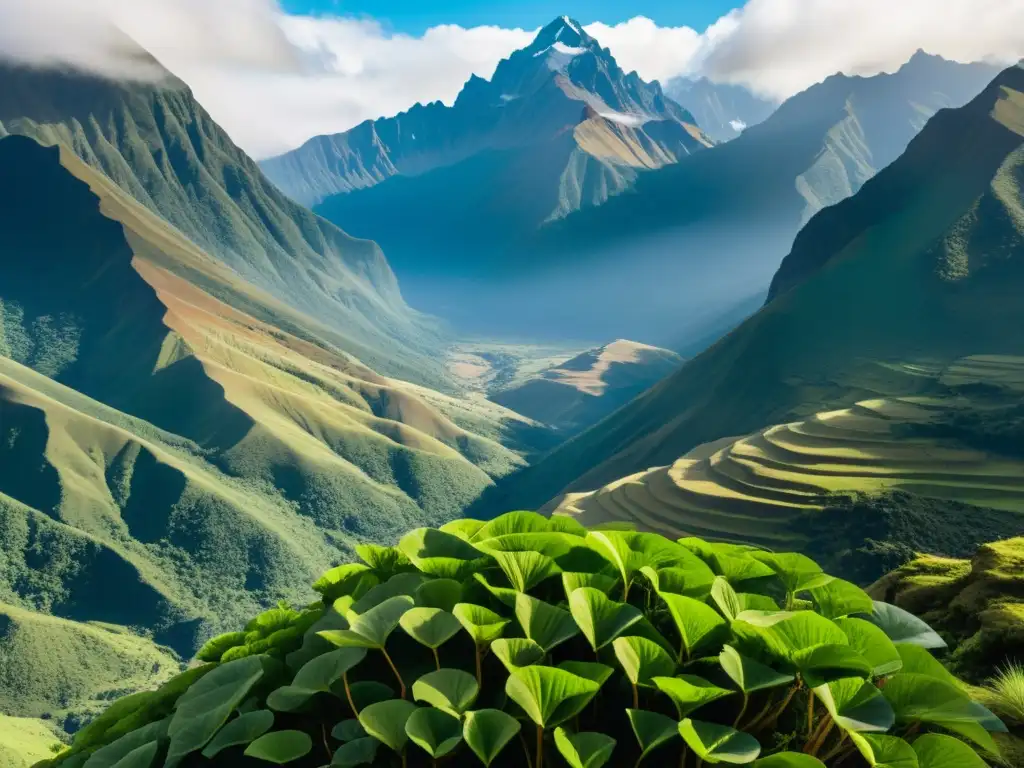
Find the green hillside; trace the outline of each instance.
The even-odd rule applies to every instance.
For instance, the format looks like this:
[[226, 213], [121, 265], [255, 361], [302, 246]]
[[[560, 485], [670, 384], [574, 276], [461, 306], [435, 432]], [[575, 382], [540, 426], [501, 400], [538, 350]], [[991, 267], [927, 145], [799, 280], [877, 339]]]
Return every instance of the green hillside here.
[[0, 768], [26, 768], [43, 759], [54, 756], [51, 748], [59, 748], [63, 746], [52, 729], [45, 721], [29, 718], [18, 718], [0, 714]]
[[310, 340], [321, 340], [348, 351], [381, 372], [434, 385], [446, 382], [435, 356], [441, 343], [434, 322], [406, 307], [390, 267], [377, 244], [352, 237], [283, 196], [194, 99], [187, 86], [170, 75], [160, 84], [119, 82], [72, 71], [27, 68], [0, 63], [0, 135], [27, 135], [44, 144], [63, 144], [139, 202], [249, 282], [320, 322], [320, 326], [304, 329]]
[[[67, 150], [17, 136], [0, 139], [0, 478], [0, 603], [69, 620], [130, 626], [189, 658], [207, 635], [278, 599], [303, 600], [294, 586], [350, 555], [357, 541], [389, 541], [398, 529], [451, 519], [490, 483], [525, 463], [521, 455], [547, 439], [543, 428], [495, 404], [464, 401], [378, 374], [333, 345], [308, 341], [323, 326], [231, 272]], [[20, 688], [13, 678], [0, 676], [0, 698]], [[9, 714], [36, 716], [38, 711], [22, 701]], [[34, 665], [20, 645], [18, 665]]]
[[[867, 184], [856, 197], [820, 213], [804, 231], [779, 276], [794, 275], [789, 290], [780, 291], [766, 307], [682, 369], [597, 426], [551, 453], [545, 460], [518, 475], [480, 506], [495, 509], [543, 504], [564, 490], [589, 490], [650, 467], [668, 465], [699, 444], [729, 436], [739, 436], [873, 398], [914, 394], [948, 396], [956, 390], [933, 373], [969, 355], [1021, 355], [1024, 341], [1018, 332], [1024, 313], [1019, 297], [1023, 279], [1022, 262], [1021, 170], [1024, 157], [1024, 68], [1008, 69], [966, 107], [937, 114], [904, 155]], [[744, 136], [723, 148], [741, 146]]]

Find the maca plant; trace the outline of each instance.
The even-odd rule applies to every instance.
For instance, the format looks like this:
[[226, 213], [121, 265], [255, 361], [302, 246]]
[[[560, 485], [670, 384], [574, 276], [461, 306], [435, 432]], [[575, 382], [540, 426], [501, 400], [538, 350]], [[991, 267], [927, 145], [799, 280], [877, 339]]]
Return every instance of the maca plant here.
[[363, 546], [360, 563], [340, 565], [314, 584], [323, 600], [298, 611], [282, 605], [257, 617], [244, 631], [214, 638], [198, 653], [200, 664], [156, 691], [121, 700], [79, 733], [72, 748], [47, 763], [65, 768], [169, 768], [204, 765], [385, 766], [670, 766], [751, 765], [756, 768], [873, 767], [882, 768], [974, 768], [1000, 762], [992, 732], [1006, 730], [997, 717], [977, 703], [929, 651], [943, 647], [943, 640], [919, 619], [889, 604], [874, 602], [857, 586], [829, 576], [803, 555], [615, 529], [587, 530], [571, 519], [517, 511], [488, 522], [465, 520], [410, 532], [395, 547]]

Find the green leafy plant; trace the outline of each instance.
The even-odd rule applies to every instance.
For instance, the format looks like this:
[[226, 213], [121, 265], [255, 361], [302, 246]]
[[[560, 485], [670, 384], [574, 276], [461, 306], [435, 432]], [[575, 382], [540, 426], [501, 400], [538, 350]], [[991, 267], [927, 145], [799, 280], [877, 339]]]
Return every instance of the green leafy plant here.
[[[467, 765], [593, 768], [660, 763], [687, 768], [718, 764], [774, 768], [975, 768], [999, 761], [994, 733], [1006, 729], [931, 653], [945, 644], [926, 623], [897, 607], [873, 601], [853, 583], [832, 578], [805, 556], [624, 530], [587, 530], [570, 519], [517, 511], [488, 522], [465, 520], [406, 534], [396, 547], [359, 546], [361, 562], [338, 566], [315, 583], [321, 603], [301, 608], [280, 605], [259, 615], [243, 630], [211, 639], [199, 654], [207, 662], [154, 692], [116, 702], [41, 768], [146, 768], [234, 764], [243, 759], [304, 767]], [[992, 705], [1009, 720], [1020, 721], [1023, 672], [1011, 666], [993, 684]]]

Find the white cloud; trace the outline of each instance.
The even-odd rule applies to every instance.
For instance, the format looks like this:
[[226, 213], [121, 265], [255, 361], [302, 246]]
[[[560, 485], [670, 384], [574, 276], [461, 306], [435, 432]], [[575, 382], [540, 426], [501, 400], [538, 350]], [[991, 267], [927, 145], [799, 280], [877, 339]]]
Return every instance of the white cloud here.
[[[486, 27], [436, 26], [419, 37], [393, 33], [371, 19], [285, 16], [273, 0], [13, 0], [0, 0], [0, 54], [36, 64], [60, 61], [108, 74], [153, 77], [153, 67], [141, 61], [118, 29], [140, 43], [192, 87], [200, 101], [243, 147], [258, 157], [289, 149], [315, 134], [342, 131], [363, 120], [396, 113], [417, 102], [452, 101], [471, 74], [489, 78], [499, 60], [530, 41], [535, 31]], [[665, 79], [678, 74], [707, 74], [715, 79], [746, 84], [761, 93], [782, 99], [837, 71], [865, 74], [894, 70], [918, 48], [963, 61], [991, 57], [1007, 61], [1024, 55], [1024, 0], [749, 0], [744, 7], [724, 17], [703, 32], [686, 27], [662, 27], [642, 16], [616, 25], [593, 23], [586, 30], [611, 50], [625, 70], [636, 70], [644, 79]]]

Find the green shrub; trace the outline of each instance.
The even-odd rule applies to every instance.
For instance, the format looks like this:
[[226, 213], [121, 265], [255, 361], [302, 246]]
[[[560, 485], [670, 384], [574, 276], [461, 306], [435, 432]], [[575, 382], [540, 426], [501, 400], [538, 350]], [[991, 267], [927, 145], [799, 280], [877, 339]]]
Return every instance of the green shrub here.
[[134, 716], [134, 729], [114, 741], [91, 738], [50, 761], [79, 768], [286, 764], [301, 767], [473, 765], [591, 768], [665, 764], [687, 768], [722, 763], [768, 768], [883, 766], [926, 768], [982, 766], [999, 751], [990, 733], [1006, 729], [989, 710], [969, 698], [957, 680], [928, 652], [945, 644], [925, 623], [895, 606], [873, 601], [853, 583], [830, 577], [806, 556], [622, 530], [586, 530], [571, 519], [515, 511], [487, 523], [468, 519], [408, 533], [395, 548], [361, 547], [364, 563], [336, 567], [315, 584], [325, 604], [297, 612], [281, 605], [250, 623], [244, 632], [208, 642], [203, 658], [222, 658], [178, 696], [173, 712], [144, 722], [115, 703], [110, 712]]

